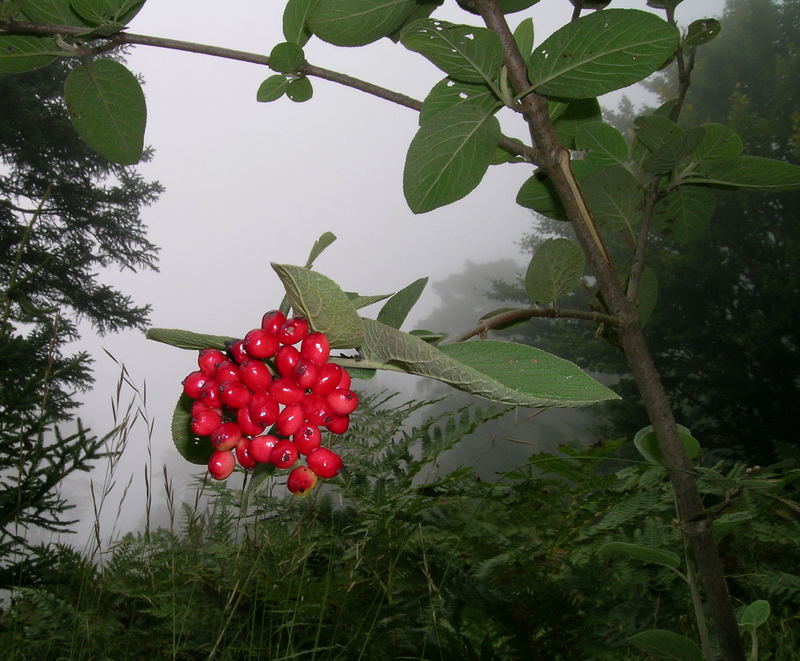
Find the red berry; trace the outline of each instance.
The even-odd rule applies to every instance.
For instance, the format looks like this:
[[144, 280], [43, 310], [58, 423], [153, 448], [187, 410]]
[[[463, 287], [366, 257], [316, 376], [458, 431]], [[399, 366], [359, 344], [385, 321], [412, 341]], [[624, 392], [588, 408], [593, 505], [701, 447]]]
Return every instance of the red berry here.
[[292, 439], [299, 453], [305, 455], [309, 454], [320, 447], [322, 438], [321, 433], [318, 427], [311, 423], [304, 423], [299, 428]]
[[248, 411], [252, 422], [256, 424], [271, 425], [275, 423], [279, 414], [279, 407], [278, 403], [271, 399], [266, 391], [258, 391], [253, 394]]
[[217, 428], [222, 424], [222, 419], [220, 414], [214, 409], [205, 408], [194, 415], [191, 419], [191, 429], [193, 433], [199, 436], [208, 436]]
[[304, 390], [312, 388], [317, 382], [320, 370], [318, 365], [302, 358], [295, 366], [293, 372], [292, 377], [297, 386]]
[[247, 353], [250, 357], [263, 359], [271, 357], [275, 355], [279, 347], [278, 339], [263, 328], [250, 330], [246, 335], [243, 342], [244, 347]]
[[203, 386], [200, 390], [199, 399], [207, 408], [221, 408], [221, 401], [219, 393], [219, 385], [217, 381], [210, 379]]
[[236, 423], [231, 422], [227, 422], [222, 424], [212, 432], [211, 437], [212, 446], [219, 451], [224, 451], [233, 449], [242, 438], [242, 432]]
[[198, 357], [198, 365], [203, 373], [209, 376], [213, 376], [215, 370], [219, 363], [225, 360], [225, 354], [221, 351], [209, 348], [200, 351]]
[[228, 350], [233, 359], [236, 364], [240, 364], [246, 360], [248, 356], [244, 348], [242, 340], [238, 340], [229, 344]]
[[330, 344], [326, 334], [315, 332], [308, 335], [302, 342], [300, 352], [302, 357], [321, 366], [327, 362], [330, 354]]
[[223, 404], [232, 408], [239, 408], [249, 405], [252, 397], [252, 393], [246, 385], [238, 380], [222, 382], [219, 387], [220, 398]]
[[265, 364], [259, 360], [248, 359], [241, 363], [239, 370], [239, 376], [242, 382], [252, 391], [264, 391], [271, 385], [272, 377], [269, 370]]
[[331, 410], [336, 415], [347, 415], [354, 411], [358, 405], [358, 397], [352, 390], [338, 388], [325, 397]]
[[239, 380], [239, 369], [238, 365], [231, 361], [226, 359], [219, 364], [214, 374], [214, 379], [219, 383], [234, 380]]
[[300, 403], [304, 396], [304, 391], [287, 378], [279, 378], [272, 383], [269, 390], [269, 395], [271, 399], [280, 404], [288, 405]]
[[337, 475], [343, 466], [342, 458], [335, 453], [324, 447], [320, 447], [307, 456], [307, 460], [308, 466], [320, 477], [327, 478], [331, 478]]
[[250, 440], [242, 438], [237, 445], [235, 451], [236, 458], [240, 466], [246, 469], [251, 469], [255, 467], [257, 462], [250, 456], [249, 450]]
[[182, 383], [184, 393], [189, 397], [193, 399], [199, 399], [201, 388], [212, 378], [210, 377], [199, 370], [193, 372], [186, 376]]
[[248, 450], [249, 456], [259, 463], [270, 463], [272, 450], [279, 441], [278, 437], [270, 435], [263, 435], [251, 439]]
[[349, 389], [351, 385], [351, 378], [349, 374], [346, 369], [342, 368], [342, 376], [340, 381], [338, 385], [339, 388]]
[[233, 454], [229, 451], [217, 451], [212, 454], [208, 464], [208, 469], [211, 476], [217, 480], [223, 480], [230, 476], [234, 469], [235, 465], [235, 460]]
[[284, 469], [292, 466], [297, 460], [298, 456], [298, 452], [293, 443], [288, 440], [280, 440], [273, 448], [270, 457], [272, 463], [278, 468]]
[[251, 436], [256, 436], [264, 431], [266, 424], [261, 424], [253, 421], [248, 407], [242, 407], [237, 409], [237, 423], [244, 435]]
[[303, 411], [299, 405], [288, 405], [279, 414], [276, 424], [278, 433], [282, 436], [291, 436], [298, 430], [304, 419]]
[[291, 471], [287, 479], [287, 489], [294, 494], [302, 494], [313, 489], [317, 482], [317, 476], [308, 466], [298, 466]]
[[319, 426], [326, 425], [333, 419], [333, 414], [329, 405], [324, 397], [313, 393], [306, 395], [301, 405], [307, 421]]
[[261, 323], [261, 328], [273, 335], [276, 335], [286, 320], [285, 314], [278, 310], [272, 310], [263, 315]]
[[326, 428], [332, 433], [337, 434], [344, 434], [349, 427], [349, 415], [343, 415], [341, 416], [334, 416], [332, 420], [326, 424]]
[[311, 388], [313, 393], [323, 396], [327, 395], [335, 389], [340, 383], [343, 371], [341, 367], [332, 363], [326, 363], [320, 367], [317, 381]]
[[292, 377], [294, 369], [301, 359], [300, 352], [295, 347], [289, 346], [283, 346], [278, 351], [275, 358], [275, 365], [280, 375], [284, 377]]
[[196, 415], [201, 411], [208, 410], [214, 410], [221, 414], [221, 409], [208, 407], [205, 403], [198, 399], [192, 403], [191, 412], [192, 417]]
[[293, 318], [287, 320], [283, 325], [278, 332], [277, 337], [281, 344], [288, 345], [293, 345], [303, 340], [308, 335], [310, 330], [308, 321], [303, 318]]

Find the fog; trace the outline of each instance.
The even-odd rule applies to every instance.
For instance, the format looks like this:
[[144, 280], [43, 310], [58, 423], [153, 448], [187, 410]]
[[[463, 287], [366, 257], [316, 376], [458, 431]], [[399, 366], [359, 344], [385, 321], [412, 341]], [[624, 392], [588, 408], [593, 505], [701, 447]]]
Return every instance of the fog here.
[[[283, 292], [269, 262], [303, 264], [316, 237], [329, 230], [339, 238], [317, 261], [316, 268], [348, 290], [368, 294], [392, 293], [424, 275], [437, 282], [463, 270], [467, 261], [478, 264], [506, 259], [509, 273], [526, 267], [515, 242], [531, 228], [532, 214], [515, 204], [515, 194], [531, 171], [526, 165], [493, 166], [479, 187], [464, 200], [417, 217], [404, 204], [401, 182], [406, 149], [417, 128], [416, 112], [332, 83], [314, 79], [314, 98], [299, 105], [285, 98], [270, 104], [255, 103], [257, 86], [273, 72], [261, 66], [155, 48], [137, 47], [129, 50], [127, 66], [144, 77], [148, 111], [146, 143], [155, 149], [154, 159], [139, 169], [147, 179], [158, 179], [167, 189], [156, 204], [144, 211], [151, 241], [161, 247], [159, 273], [105, 273], [104, 278], [140, 303], [152, 304], [151, 326], [239, 336], [258, 324], [263, 312], [278, 306]], [[138, 331], [98, 337], [85, 325], [80, 346], [94, 355], [95, 388], [84, 396], [80, 418], [99, 435], [113, 427], [112, 405], [122, 363], [139, 393], [124, 385], [120, 405], [132, 397], [145, 415], [130, 431], [127, 449], [117, 468], [103, 523], [108, 535], [127, 484], [117, 530], [135, 529], [143, 524], [145, 466], [152, 466], [154, 522], [163, 521], [162, 465], [166, 465], [178, 498], [190, 498], [193, 478], [203, 470], [185, 463], [171, 444], [170, 419], [183, 377], [195, 368], [195, 354], [148, 341]], [[149, 2], [131, 24], [130, 31], [264, 53], [281, 40], [281, 2], [194, 2], [188, 3]], [[308, 61], [421, 99], [442, 76], [426, 59], [386, 40], [358, 49], [336, 48], [312, 38], [305, 50]], [[491, 433], [511, 461], [521, 461], [537, 448], [537, 437], [550, 445], [573, 438], [585, 423], [561, 412], [544, 412], [518, 434], [518, 421], [530, 415], [523, 410]], [[89, 480], [103, 481], [103, 468], [71, 481], [66, 490], [79, 506], [80, 534], [64, 539], [80, 546], [93, 524]], [[538, 41], [568, 20], [573, 6], [564, 0], [543, 0], [532, 9]], [[693, 18], [721, 13], [722, 0], [681, 3], [677, 17], [685, 25]], [[409, 397], [426, 396], [412, 377], [379, 375], [373, 388], [402, 388]], [[429, 286], [404, 328], [411, 329], [441, 304], [434, 287]], [[448, 455], [450, 465], [479, 458], [489, 447], [483, 442]], [[500, 118], [505, 134], [525, 138], [522, 126], [509, 112]], [[449, 1], [440, 17], [462, 22], [469, 17]], [[614, 7], [642, 7], [644, 2], [615, 2]], [[532, 12], [510, 15], [512, 27]], [[616, 106], [617, 94], [603, 101]]]

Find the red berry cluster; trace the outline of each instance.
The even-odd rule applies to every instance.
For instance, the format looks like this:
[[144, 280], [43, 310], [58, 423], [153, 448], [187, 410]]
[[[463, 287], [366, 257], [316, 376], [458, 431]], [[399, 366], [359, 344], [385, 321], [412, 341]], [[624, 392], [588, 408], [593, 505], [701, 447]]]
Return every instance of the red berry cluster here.
[[[258, 463], [270, 463], [281, 469], [293, 468], [301, 455], [305, 456], [307, 465], [295, 466], [288, 476], [287, 487], [294, 494], [313, 489], [318, 477], [330, 478], [338, 474], [343, 465], [340, 456], [321, 445], [323, 427], [335, 434], [343, 434], [349, 426], [349, 416], [358, 406], [358, 397], [350, 389], [350, 377], [346, 370], [329, 361], [330, 345], [325, 333], [311, 332], [308, 320], [298, 317], [288, 319], [281, 311], [273, 310], [263, 316], [261, 326], [248, 332], [244, 338], [231, 344], [227, 353], [214, 349], [200, 350], [198, 358], [199, 370], [190, 373], [183, 381], [183, 392], [193, 400], [190, 426], [194, 435], [209, 436], [214, 451], [207, 466], [212, 477], [221, 480], [231, 475], [237, 461], [244, 469], [251, 469]], [[263, 433], [274, 424], [275, 434]]]

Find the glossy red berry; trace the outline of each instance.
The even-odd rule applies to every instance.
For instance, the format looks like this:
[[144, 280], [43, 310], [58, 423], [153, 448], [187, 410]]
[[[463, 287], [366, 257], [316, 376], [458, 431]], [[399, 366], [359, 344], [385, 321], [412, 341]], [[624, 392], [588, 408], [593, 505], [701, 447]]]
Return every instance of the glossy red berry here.
[[311, 388], [313, 393], [324, 396], [333, 391], [340, 383], [343, 371], [341, 367], [332, 363], [326, 363], [320, 367], [316, 383]]
[[304, 419], [303, 411], [299, 405], [287, 405], [280, 413], [277, 420], [276, 425], [278, 433], [282, 436], [291, 436], [298, 430]]
[[309, 333], [310, 329], [308, 321], [303, 318], [293, 318], [287, 320], [283, 325], [278, 332], [277, 337], [281, 344], [288, 345], [293, 345], [305, 339]]
[[311, 423], [304, 423], [299, 428], [292, 438], [296, 448], [300, 454], [307, 455], [320, 447], [322, 438], [321, 432], [317, 426]]
[[283, 469], [291, 467], [298, 460], [298, 452], [293, 443], [288, 440], [280, 440], [273, 448], [270, 457], [272, 464], [279, 468]]
[[294, 369], [301, 359], [299, 350], [292, 346], [283, 346], [278, 351], [275, 358], [275, 365], [278, 371], [281, 376], [289, 378], [293, 376]]
[[198, 399], [192, 402], [191, 413], [192, 418], [201, 411], [208, 410], [215, 410], [219, 413], [221, 413], [221, 410], [216, 408], [212, 409], [205, 405], [202, 401]]
[[254, 422], [251, 416], [249, 407], [242, 407], [237, 409], [236, 415], [237, 417], [237, 423], [243, 434], [247, 436], [256, 436], [262, 433], [266, 427], [266, 423], [262, 424], [255, 421]]
[[238, 380], [222, 382], [219, 387], [220, 398], [223, 404], [229, 407], [237, 409], [249, 405], [252, 395], [250, 389], [242, 382]]
[[349, 427], [350, 420], [348, 415], [344, 415], [340, 416], [333, 416], [333, 419], [325, 425], [330, 432], [336, 434], [344, 434]]
[[235, 466], [235, 459], [233, 455], [230, 451], [217, 451], [211, 454], [208, 464], [208, 469], [211, 477], [217, 480], [224, 480], [232, 474]]
[[305, 392], [290, 380], [286, 378], [279, 378], [272, 383], [269, 390], [269, 397], [278, 403], [286, 405], [299, 404], [303, 399]]
[[219, 383], [211, 378], [201, 387], [199, 395], [199, 399], [207, 408], [220, 408], [222, 404], [219, 392]]
[[247, 359], [239, 365], [239, 376], [242, 382], [252, 391], [264, 391], [272, 384], [272, 376], [269, 370], [265, 364], [259, 360], [253, 359]]
[[275, 355], [279, 347], [279, 343], [277, 339], [274, 335], [263, 329], [260, 328], [249, 331], [246, 335], [243, 342], [244, 349], [250, 357], [262, 359], [269, 358]]
[[218, 383], [222, 383], [226, 381], [239, 380], [239, 366], [232, 361], [226, 359], [219, 364], [216, 369], [214, 374], [214, 378]]
[[235, 450], [236, 460], [238, 461], [239, 465], [248, 470], [254, 468], [257, 463], [250, 455], [249, 448], [251, 441], [248, 439], [243, 438], [237, 445]]
[[184, 393], [189, 397], [193, 399], [199, 399], [201, 388], [212, 378], [199, 370], [193, 372], [186, 376], [182, 383]]
[[349, 374], [346, 369], [342, 368], [342, 374], [341, 379], [338, 385], [338, 388], [349, 389], [351, 385], [351, 378]]
[[317, 482], [317, 475], [307, 466], [298, 466], [291, 471], [287, 479], [287, 489], [294, 494], [301, 494], [306, 493], [314, 488]]
[[334, 477], [339, 473], [343, 466], [342, 460], [340, 456], [325, 447], [320, 447], [308, 455], [307, 460], [308, 465], [315, 474], [323, 478], [330, 478]]
[[222, 419], [220, 414], [214, 409], [204, 408], [192, 416], [190, 425], [193, 433], [199, 436], [208, 436], [218, 427], [222, 424]]
[[225, 360], [225, 354], [221, 351], [208, 348], [200, 351], [198, 355], [198, 365], [203, 373], [209, 376], [213, 376], [218, 365]]
[[293, 371], [292, 378], [298, 387], [304, 390], [310, 389], [317, 383], [319, 375], [320, 368], [317, 364], [302, 358], [295, 366]]
[[330, 344], [326, 335], [319, 332], [315, 332], [308, 335], [302, 342], [300, 352], [302, 357], [321, 366], [327, 362], [330, 354]]
[[316, 425], [321, 426], [327, 425], [333, 418], [333, 414], [330, 407], [325, 398], [319, 395], [311, 393], [306, 395], [301, 405], [305, 414], [306, 420]]
[[261, 328], [273, 335], [276, 335], [286, 320], [285, 314], [278, 310], [272, 310], [265, 313], [262, 318], [261, 324]]
[[243, 342], [241, 339], [231, 343], [228, 349], [231, 356], [236, 364], [240, 364], [245, 361], [248, 357], [248, 355], [244, 348]]
[[348, 389], [338, 388], [326, 396], [327, 402], [332, 412], [336, 415], [347, 415], [353, 412], [358, 407], [358, 397], [354, 392]]
[[248, 450], [249, 456], [259, 463], [271, 463], [271, 451], [279, 441], [278, 437], [271, 435], [263, 435], [251, 439]]
[[214, 448], [219, 451], [224, 451], [233, 449], [242, 438], [242, 432], [236, 423], [231, 422], [227, 422], [222, 424], [213, 431], [211, 435], [211, 443]]
[[262, 424], [265, 426], [271, 425], [275, 423], [279, 414], [279, 407], [278, 403], [271, 399], [266, 391], [258, 391], [253, 394], [248, 410], [251, 420], [256, 424]]

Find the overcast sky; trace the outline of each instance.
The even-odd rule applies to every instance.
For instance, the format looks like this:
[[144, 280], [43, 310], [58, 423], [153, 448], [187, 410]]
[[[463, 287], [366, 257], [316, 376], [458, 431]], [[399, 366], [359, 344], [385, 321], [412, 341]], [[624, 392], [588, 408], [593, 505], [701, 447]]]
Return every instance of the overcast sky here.
[[[132, 295], [136, 302], [153, 304], [152, 325], [239, 336], [258, 324], [263, 312], [278, 306], [282, 292], [268, 262], [302, 264], [314, 240], [324, 231], [333, 231], [339, 239], [317, 262], [317, 268], [347, 289], [367, 294], [392, 292], [424, 275], [438, 280], [461, 270], [467, 260], [477, 263], [518, 256], [514, 242], [531, 227], [531, 214], [514, 203], [516, 192], [531, 172], [524, 164], [492, 167], [476, 191], [452, 205], [417, 217], [408, 210], [402, 195], [402, 173], [406, 149], [417, 128], [416, 112], [315, 78], [313, 100], [299, 105], [285, 98], [266, 105], [254, 101], [259, 83], [273, 73], [265, 67], [155, 48], [135, 47], [128, 57], [128, 67], [144, 77], [148, 111], [146, 143], [156, 148], [153, 162], [140, 168], [146, 178], [159, 180], [167, 189], [157, 204], [144, 211], [151, 241], [161, 247], [159, 273], [125, 274], [109, 273], [107, 279]], [[111, 427], [110, 403], [119, 368], [101, 352], [104, 347], [123, 363], [139, 386], [147, 382], [149, 416], [154, 423], [153, 450], [156, 477], [165, 461], [178, 488], [192, 471], [172, 447], [168, 423], [184, 376], [195, 368], [195, 354], [147, 341], [134, 331], [97, 339], [88, 329], [81, 344], [95, 355], [96, 385], [80, 415], [97, 433]], [[266, 54], [281, 40], [282, 2], [192, 0], [182, 3], [149, 1], [130, 25], [131, 32], [198, 42]], [[442, 74], [419, 55], [385, 39], [363, 48], [337, 48], [313, 38], [304, 49], [308, 61], [423, 99]], [[512, 27], [528, 15], [534, 18], [537, 44], [568, 19], [573, 7], [565, 0], [542, 0], [530, 10], [508, 16]], [[721, 12], [723, 0], [686, 0], [677, 8], [680, 23]], [[142, 492], [144, 453], [132, 446], [117, 481], [127, 483], [127, 472], [135, 474], [133, 489]], [[449, 0], [438, 16], [458, 23], [476, 20]], [[438, 302], [430, 287], [411, 322], [426, 315]], [[503, 116], [504, 133], [525, 138], [524, 126]], [[142, 507], [133, 507], [123, 527], [138, 525]], [[142, 427], [130, 440], [143, 449], [148, 439]], [[615, 2], [613, 6], [645, 8], [645, 2]]]

